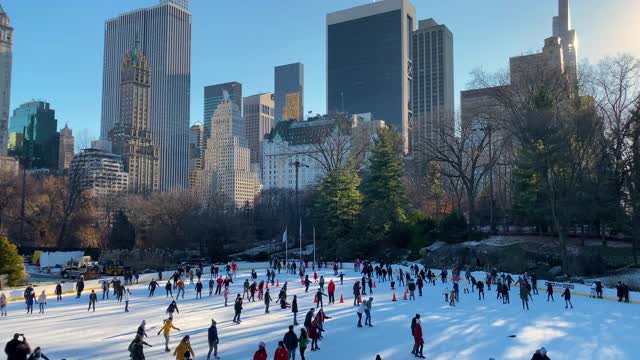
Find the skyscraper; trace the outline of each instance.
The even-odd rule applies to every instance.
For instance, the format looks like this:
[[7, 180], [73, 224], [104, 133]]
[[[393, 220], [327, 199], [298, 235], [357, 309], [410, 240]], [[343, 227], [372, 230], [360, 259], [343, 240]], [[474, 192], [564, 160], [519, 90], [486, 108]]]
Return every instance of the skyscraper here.
[[120, 114], [120, 67], [124, 56], [138, 39], [140, 49], [145, 55], [150, 66], [151, 76], [149, 107], [149, 126], [152, 142], [161, 148], [160, 159], [160, 190], [165, 191], [187, 187], [189, 182], [188, 168], [189, 164], [190, 83], [191, 59], [191, 13], [187, 10], [187, 0], [161, 0], [159, 5], [128, 12], [105, 22], [101, 139], [107, 139]]
[[8, 122], [10, 110], [11, 73], [12, 65], [13, 35], [13, 28], [11, 27], [9, 18], [0, 4], [0, 157], [7, 154], [8, 141], [9, 137], [8, 130]]
[[410, 151], [428, 141], [438, 141], [439, 130], [453, 130], [454, 94], [453, 47], [453, 35], [445, 25], [441, 25], [432, 19], [419, 21], [418, 29], [414, 31], [412, 48], [413, 58], [413, 82], [412, 95], [413, 115], [411, 119], [409, 134], [410, 138]]
[[72, 160], [74, 156], [74, 138], [71, 130], [65, 123], [65, 127], [58, 132], [58, 171], [61, 173], [69, 169]]
[[211, 128], [211, 118], [214, 112], [223, 99], [223, 94], [226, 90], [230, 100], [236, 104], [242, 111], [242, 84], [234, 81], [215, 85], [205, 86], [204, 91], [204, 123], [205, 133], [208, 138]]
[[14, 110], [10, 122], [9, 132], [11, 137], [16, 142], [12, 144], [12, 155], [21, 156], [27, 156], [30, 160], [28, 166], [33, 169], [38, 168], [44, 168], [57, 171], [58, 167], [57, 119], [55, 117], [55, 110], [50, 107], [50, 104], [44, 101], [32, 101], [23, 104]]
[[229, 99], [227, 92], [215, 111], [212, 120], [211, 134], [207, 141], [205, 153], [205, 168], [204, 172], [206, 181], [205, 186], [209, 193], [218, 193], [222, 195], [237, 207], [242, 207], [246, 205], [252, 206], [256, 195], [260, 189], [260, 184], [257, 174], [252, 170], [250, 162], [250, 151], [247, 145], [244, 122], [237, 105]]
[[199, 189], [202, 185], [202, 174], [203, 166], [205, 133], [204, 126], [201, 122], [198, 122], [190, 127], [190, 138], [189, 142], [190, 146], [190, 162], [189, 166], [190, 180], [190, 189]]
[[576, 81], [578, 72], [577, 55], [578, 47], [577, 49], [578, 40], [576, 30], [571, 29], [570, 6], [570, 0], [558, 0], [558, 16], [553, 17], [553, 36], [560, 38], [563, 51], [563, 55], [565, 70], [567, 74], [572, 81]]
[[250, 150], [250, 159], [251, 163], [258, 163], [260, 168], [261, 176], [262, 174], [262, 144], [265, 135], [270, 133], [274, 125], [274, 95], [271, 93], [264, 93], [245, 97], [243, 102], [244, 110], [245, 132], [248, 146]]
[[304, 121], [304, 65], [300, 62], [284, 65], [276, 66], [274, 70], [274, 84], [275, 116], [275, 120], [289, 120]]
[[152, 143], [149, 127], [149, 112], [150, 90], [152, 81], [150, 67], [144, 54], [136, 47], [123, 57], [121, 68], [120, 103], [120, 115], [118, 121], [110, 132], [109, 137], [113, 144], [113, 152], [122, 157], [125, 169], [128, 173], [128, 190], [133, 193], [146, 194], [159, 189], [160, 170], [159, 165], [160, 148]]
[[372, 113], [374, 118], [384, 120], [387, 125], [392, 127], [402, 136], [405, 151], [408, 151], [408, 131], [412, 108], [410, 93], [412, 86], [412, 63], [411, 42], [414, 28], [415, 10], [412, 4], [407, 0], [384, 0], [328, 14], [326, 19], [327, 23], [327, 112], [360, 113]]

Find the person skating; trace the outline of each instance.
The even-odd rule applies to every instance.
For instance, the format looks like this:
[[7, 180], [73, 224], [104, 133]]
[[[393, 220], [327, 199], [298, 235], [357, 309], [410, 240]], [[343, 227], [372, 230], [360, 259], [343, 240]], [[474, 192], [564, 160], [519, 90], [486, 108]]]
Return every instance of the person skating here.
[[1, 292], [0, 297], [0, 316], [7, 316], [7, 309], [6, 311], [7, 305], [7, 299], [5, 294]]
[[268, 355], [266, 349], [264, 342], [261, 342], [260, 341], [258, 350], [254, 353], [253, 360], [267, 360]]
[[358, 320], [357, 327], [363, 327], [361, 322], [362, 320], [362, 316], [364, 312], [365, 307], [364, 302], [359, 304], [358, 304], [356, 309], [356, 313], [358, 317]]
[[196, 299], [201, 299], [202, 297], [202, 290], [203, 286], [202, 282], [198, 280], [195, 286], [196, 294]]
[[294, 331], [294, 327], [295, 326], [291, 325], [289, 327], [289, 331], [285, 334], [282, 341], [288, 352], [288, 358], [292, 360], [295, 360], [295, 353], [298, 346], [298, 342], [299, 340], [297, 336]]
[[214, 295], [220, 295], [222, 290], [222, 288], [223, 280], [221, 276], [219, 276], [216, 281], [216, 289]]
[[81, 297], [82, 292], [84, 289], [84, 280], [83, 276], [80, 276], [79, 280], [77, 282], [75, 288], [76, 286], [77, 295], [76, 297], [77, 299]]
[[323, 306], [323, 296], [326, 297], [327, 295], [322, 292], [322, 288], [319, 288], [316, 293], [315, 297], [316, 303], [316, 310], [318, 307], [322, 308]]
[[[411, 323], [411, 335], [414, 336], [414, 333], [417, 321], [418, 320], [420, 319], [420, 315], [418, 314], [416, 314]], [[416, 354], [417, 348], [417, 344], [414, 340], [414, 343], [411, 354], [414, 355]]]
[[102, 281], [102, 290], [103, 294], [102, 300], [109, 299], [109, 288], [110, 282], [106, 279]]
[[88, 311], [90, 311], [93, 307], [93, 312], [95, 312], [95, 307], [97, 300], [97, 295], [94, 290], [92, 290], [90, 295], [89, 296], [89, 304]]
[[570, 291], [568, 287], [566, 287], [562, 295], [565, 301], [565, 310], [570, 304], [571, 309], [573, 309], [573, 306], [571, 302], [571, 295]]
[[520, 296], [522, 303], [522, 308], [525, 309], [529, 310], [528, 301], [529, 303], [529, 298], [528, 289], [524, 281], [520, 281]]
[[36, 300], [35, 299], [35, 295], [33, 290], [27, 290], [25, 295], [26, 311], [27, 314], [32, 314], [33, 312], [33, 306]]
[[415, 300], [415, 293], [416, 285], [412, 278], [410, 279], [407, 287], [409, 291], [409, 300]]
[[265, 313], [269, 313], [269, 307], [272, 300], [271, 296], [270, 295], [269, 289], [267, 289], [264, 295]]
[[242, 308], [243, 310], [242, 304], [243, 306], [243, 299], [240, 294], [238, 294], [235, 301], [234, 306], [235, 316], [234, 314], [233, 322], [237, 323], [238, 325], [241, 321], [240, 319]]
[[130, 299], [131, 293], [130, 289], [126, 288], [124, 290], [124, 294], [125, 310], [123, 311], [128, 312], [129, 312], [128, 307]]
[[424, 284], [422, 277], [418, 277], [416, 281], [416, 286], [418, 290], [419, 294], [419, 296], [422, 296], [422, 291]]
[[243, 293], [242, 298], [245, 299], [249, 299], [249, 290], [250, 286], [249, 281], [250, 280], [246, 279], [243, 285]]
[[214, 359], [219, 359], [218, 354], [218, 348], [219, 340], [216, 320], [212, 319], [211, 325], [208, 330], [208, 339], [209, 349], [207, 357], [207, 360], [209, 360], [211, 356], [212, 350], [214, 354]]
[[156, 335], [160, 335], [161, 331], [165, 340], [165, 352], [169, 352], [170, 350], [168, 346], [170, 338], [170, 333], [171, 329], [174, 329], [180, 331], [180, 329], [174, 326], [172, 318], [167, 318], [169, 319], [164, 320], [163, 326], [161, 328]]
[[307, 330], [309, 332], [314, 315], [314, 308], [311, 308], [307, 313], [305, 317], [305, 320], [303, 324], [304, 326]]
[[552, 302], [556, 302], [554, 301], [553, 292], [553, 287], [551, 282], [547, 282], [547, 291], [546, 289], [547, 295], [547, 303], [551, 298]]
[[310, 279], [309, 281], [309, 276], [307, 275], [305, 275], [304, 283], [305, 289], [305, 293], [307, 293], [310, 285], [311, 283]]
[[45, 306], [47, 303], [47, 299], [45, 290], [42, 290], [42, 291], [37, 301], [39, 305], [39, 312], [40, 314], [44, 314], [45, 312]]
[[320, 309], [316, 315], [314, 320], [315, 320], [318, 325], [318, 331], [321, 339], [323, 338], [322, 334], [325, 330], [324, 329], [324, 324], [327, 319], [332, 319], [328, 315], [327, 316], [323, 310], [324, 309]]
[[318, 346], [318, 341], [320, 337], [320, 333], [317, 322], [314, 320], [313, 322], [312, 320], [309, 330], [309, 337], [311, 338], [312, 342], [311, 347], [311, 351], [315, 351], [320, 349]]
[[[532, 290], [533, 294], [538, 294], [537, 283], [537, 275], [534, 271], [533, 274], [531, 276], [531, 282]], [[512, 276], [508, 275], [507, 280]], [[510, 288], [510, 284], [509, 282], [509, 286]]]
[[27, 360], [37, 360], [41, 359], [46, 360], [50, 360], [46, 355], [42, 353], [42, 349], [40, 347], [36, 347], [33, 352], [28, 358]]
[[225, 303], [224, 302], [226, 308], [227, 305], [228, 307], [228, 302], [229, 288], [227, 287], [225, 287], [223, 294], [224, 299]]
[[172, 285], [170, 280], [169, 279], [165, 285], [166, 298], [168, 298], [170, 295], [173, 299], [172, 289]]
[[327, 289], [328, 291], [328, 298], [329, 304], [331, 304], [335, 303], [335, 288], [336, 288], [335, 284], [332, 279], [329, 282]]
[[300, 331], [300, 336], [298, 337], [299, 345], [299, 349], [301, 357], [301, 360], [305, 360], [305, 356], [304, 354], [306, 350], [308, 343], [308, 336], [307, 331], [305, 328], [301, 328]]
[[294, 320], [293, 325], [298, 325], [297, 318], [298, 308], [297, 295], [294, 295], [293, 298], [291, 306], [292, 311]]
[[[21, 334], [15, 333], [12, 340], [7, 343], [4, 350], [7, 356], [7, 360], [26, 360], [28, 355], [31, 353], [31, 348], [23, 333]], [[22, 340], [19, 339], [22, 338]]]
[[478, 291], [478, 300], [484, 300], [485, 296], [484, 295], [484, 283], [481, 281], [477, 281], [476, 286], [476, 287]]
[[187, 360], [194, 356], [196, 356], [195, 355], [192, 348], [190, 344], [190, 335], [185, 335], [179, 344], [174, 351], [173, 355], [176, 357], [176, 360]]
[[547, 355], [547, 351], [545, 347], [541, 347], [540, 349], [536, 350], [531, 360], [550, 360], [550, 359]]
[[421, 322], [419, 318], [416, 318], [416, 321], [415, 326], [413, 331], [413, 335], [415, 346], [416, 347], [414, 355], [419, 358], [425, 358], [423, 355], [423, 351], [424, 341], [422, 331]]
[[144, 320], [143, 319], [139, 327], [137, 328], [136, 335], [142, 337], [140, 338], [144, 338], [148, 337], [146, 331], [146, 321]]
[[356, 306], [360, 304], [360, 287], [359, 282], [360, 281], [356, 280], [353, 286], [354, 304], [354, 306]]
[[184, 300], [185, 290], [185, 285], [183, 280], [181, 279], [179, 279], [177, 283], [177, 287], [178, 291], [177, 292], [176, 299], [178, 299], [182, 293], [182, 297]]
[[131, 360], [145, 360], [144, 350], [144, 346], [153, 347], [144, 341], [142, 336], [137, 335], [134, 339], [130, 344], [128, 348], [130, 354]]
[[55, 291], [54, 291], [56, 295], [56, 301], [61, 301], [62, 299], [62, 287], [61, 283], [58, 283], [56, 286]]
[[152, 280], [148, 286], [149, 293], [149, 297], [153, 297], [154, 295], [155, 290], [158, 286], [158, 282], [153, 279]]
[[283, 341], [279, 341], [278, 344], [277, 348], [274, 354], [274, 360], [286, 360], [290, 359], [290, 352], [286, 349], [284, 344]]
[[209, 296], [212, 296], [213, 295], [214, 287], [214, 280], [212, 277], [209, 281]]
[[169, 318], [173, 319], [173, 313], [175, 312], [179, 314], [179, 310], [177, 306], [177, 304], [175, 300], [173, 300], [168, 307], [166, 311], [166, 314], [168, 314]]
[[372, 307], [373, 297], [369, 297], [369, 299], [368, 300], [364, 302], [365, 322], [364, 326], [367, 326], [372, 327], [371, 320], [371, 315]]
[[451, 306], [455, 306], [456, 297], [455, 290], [452, 289], [449, 294], [449, 305]]

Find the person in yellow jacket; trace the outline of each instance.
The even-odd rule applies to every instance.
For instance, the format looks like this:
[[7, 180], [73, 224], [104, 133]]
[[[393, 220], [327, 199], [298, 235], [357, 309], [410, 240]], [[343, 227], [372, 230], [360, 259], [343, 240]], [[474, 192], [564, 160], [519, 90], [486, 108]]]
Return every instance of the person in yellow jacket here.
[[164, 324], [158, 333], [159, 336], [161, 331], [162, 332], [163, 332], [165, 340], [165, 351], [169, 353], [170, 350], [168, 346], [170, 334], [171, 329], [175, 329], [179, 331], [180, 331], [180, 329], [174, 326], [171, 318], [164, 320]]
[[189, 352], [190, 356], [188, 359], [192, 359], [195, 355], [190, 344], [190, 339], [189, 335], [186, 335], [179, 344], [173, 354], [175, 357], [176, 355], [176, 360], [184, 360], [188, 358], [184, 355]]

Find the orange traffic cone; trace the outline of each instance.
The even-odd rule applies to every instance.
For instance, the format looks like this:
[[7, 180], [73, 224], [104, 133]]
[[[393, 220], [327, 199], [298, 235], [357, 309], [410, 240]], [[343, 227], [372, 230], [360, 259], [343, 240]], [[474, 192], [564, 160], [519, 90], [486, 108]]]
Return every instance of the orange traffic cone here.
[[358, 298], [358, 303], [361, 303], [362, 302], [362, 298], [360, 294]]
[[393, 294], [392, 300], [393, 302], [397, 301], [396, 298], [395, 291]]
[[277, 280], [276, 286], [279, 287], [280, 287], [279, 282], [279, 280]]
[[376, 288], [376, 283], [374, 280], [373, 284], [373, 288]]
[[301, 285], [304, 285], [304, 279], [301, 279]]
[[266, 282], [266, 289], [269, 289], [269, 282]]
[[344, 299], [343, 294], [341, 294], [340, 299], [339, 303], [340, 301], [340, 303], [344, 303]]
[[408, 300], [407, 298], [407, 294], [408, 290], [407, 288], [404, 293], [403, 300]]

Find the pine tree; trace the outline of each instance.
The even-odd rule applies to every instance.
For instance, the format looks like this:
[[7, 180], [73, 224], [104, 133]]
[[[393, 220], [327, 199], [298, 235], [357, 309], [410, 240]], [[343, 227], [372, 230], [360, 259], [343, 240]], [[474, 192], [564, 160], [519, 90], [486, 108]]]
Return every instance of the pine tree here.
[[366, 241], [380, 247], [381, 242], [389, 240], [389, 235], [393, 227], [405, 221], [405, 209], [407, 202], [402, 178], [404, 174], [403, 165], [403, 154], [400, 138], [389, 128], [384, 128], [378, 132], [378, 136], [372, 149], [362, 186], [362, 192], [364, 196], [363, 207], [363, 222], [365, 226]]
[[[345, 246], [350, 249], [355, 239], [356, 224], [360, 215], [362, 196], [358, 188], [361, 180], [353, 167], [349, 166], [329, 172], [322, 178], [318, 187], [317, 199], [315, 203], [315, 215], [318, 227], [322, 234], [319, 246], [326, 255], [335, 255], [338, 247], [344, 252]], [[341, 253], [342, 257], [350, 254]]]
[[8, 276], [8, 286], [15, 286], [19, 285], [23, 278], [24, 272], [23, 258], [18, 253], [16, 245], [12, 244], [6, 237], [0, 237], [0, 274]]
[[136, 235], [134, 226], [131, 224], [126, 215], [123, 211], [119, 211], [116, 215], [111, 233], [109, 244], [112, 249], [132, 249], [135, 244], [135, 237]]

